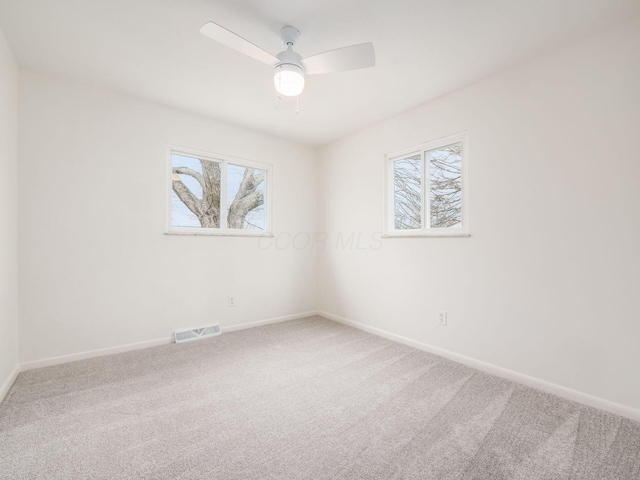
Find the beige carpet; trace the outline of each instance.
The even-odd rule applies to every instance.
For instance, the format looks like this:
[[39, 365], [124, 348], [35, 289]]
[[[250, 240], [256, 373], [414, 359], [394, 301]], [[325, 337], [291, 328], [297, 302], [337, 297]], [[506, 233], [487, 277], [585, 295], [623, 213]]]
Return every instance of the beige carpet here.
[[640, 424], [506, 381], [424, 352], [316, 317], [221, 335], [214, 339], [178, 345], [170, 345], [21, 373], [0, 409], [0, 478], [5, 479], [385, 479], [617, 479], [640, 479]]

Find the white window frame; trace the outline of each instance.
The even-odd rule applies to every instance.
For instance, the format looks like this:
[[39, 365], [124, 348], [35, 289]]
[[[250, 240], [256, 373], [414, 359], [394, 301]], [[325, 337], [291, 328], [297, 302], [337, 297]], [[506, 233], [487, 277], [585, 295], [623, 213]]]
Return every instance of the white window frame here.
[[[265, 236], [272, 236], [272, 208], [273, 170], [272, 165], [220, 154], [207, 152], [173, 145], [169, 145], [167, 149], [166, 212], [166, 234], [187, 235], [234, 236], [246, 236], [250, 237]], [[172, 154], [177, 154], [199, 159], [221, 163], [221, 209], [220, 228], [188, 227], [178, 227], [172, 226], [172, 175], [173, 171]], [[264, 190], [265, 216], [265, 230], [232, 229], [227, 227], [227, 218], [228, 212], [225, 204], [227, 192], [227, 172], [228, 164], [258, 169], [266, 171]]]
[[[385, 155], [385, 204], [384, 237], [470, 237], [469, 231], [468, 200], [469, 195], [468, 176], [468, 166], [469, 160], [467, 132], [440, 138], [409, 148], [398, 151]], [[429, 193], [430, 183], [429, 166], [425, 158], [425, 152], [455, 143], [462, 143], [462, 174], [461, 178], [462, 212], [461, 227], [432, 228], [425, 226], [429, 218]], [[403, 230], [395, 229], [394, 202], [394, 161], [416, 155], [420, 155], [423, 170], [422, 189], [421, 229]]]

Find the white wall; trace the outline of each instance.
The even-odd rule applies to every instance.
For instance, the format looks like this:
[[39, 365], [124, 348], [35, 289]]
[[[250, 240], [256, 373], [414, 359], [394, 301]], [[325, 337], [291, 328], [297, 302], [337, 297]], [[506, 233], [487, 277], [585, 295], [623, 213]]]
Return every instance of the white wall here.
[[18, 110], [19, 98], [18, 81], [19, 69], [14, 57], [0, 30], [0, 402], [10, 381], [10, 376], [18, 362], [18, 227]]
[[[320, 309], [380, 329], [638, 409], [640, 405], [640, 384], [634, 380], [640, 362], [638, 309], [640, 218], [640, 157], [634, 147], [640, 123], [640, 23], [635, 21], [417, 108], [320, 149], [319, 170], [314, 149], [94, 87], [25, 70], [21, 71], [19, 208], [21, 362], [168, 337], [175, 328], [214, 321], [229, 326]], [[274, 228], [280, 249], [252, 238], [164, 236], [166, 144], [175, 144], [274, 164]], [[378, 239], [383, 226], [383, 159], [385, 153], [461, 131], [469, 132], [471, 238]], [[16, 126], [4, 115], [17, 110], [15, 105], [0, 114], [3, 164], [2, 214], [2, 284], [3, 301], [0, 374], [6, 375], [15, 363], [17, 306], [6, 298], [16, 298], [15, 194]], [[318, 257], [312, 248], [291, 247], [290, 237], [302, 231], [301, 241], [318, 229], [328, 237]], [[3, 96], [17, 78], [17, 69], [3, 43], [1, 90]], [[440, 327], [435, 323], [438, 310], [449, 311], [449, 327]], [[237, 295], [238, 307], [226, 307], [227, 294]]]
[[[319, 304], [322, 311], [640, 410], [640, 347], [640, 294], [640, 157], [637, 139], [640, 129], [640, 22], [634, 21], [558, 52], [516, 68], [412, 110], [322, 148], [320, 155], [320, 229], [328, 234], [327, 248], [319, 258]], [[468, 131], [470, 187], [470, 238], [385, 238], [380, 249], [372, 235], [383, 230], [383, 162], [384, 154], [461, 131]], [[343, 248], [335, 245], [339, 234], [361, 233], [361, 244]], [[438, 310], [449, 311], [449, 327], [440, 327], [436, 321]]]
[[[167, 337], [177, 328], [218, 321], [224, 327], [306, 312], [315, 309], [316, 257], [311, 250], [288, 248], [262, 248], [257, 238], [165, 235], [167, 144], [171, 144], [273, 164], [274, 181], [273, 212], [274, 233], [316, 230], [316, 149], [93, 87], [24, 70], [21, 71], [20, 156], [20, 205], [21, 325], [20, 362], [24, 362]], [[228, 294], [235, 294], [238, 306], [227, 308]]]

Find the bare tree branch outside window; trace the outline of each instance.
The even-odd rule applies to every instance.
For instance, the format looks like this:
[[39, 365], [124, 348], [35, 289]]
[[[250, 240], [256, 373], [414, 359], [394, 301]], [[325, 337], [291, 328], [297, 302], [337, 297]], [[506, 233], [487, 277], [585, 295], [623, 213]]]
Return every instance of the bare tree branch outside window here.
[[462, 197], [461, 193], [462, 181], [462, 167], [461, 142], [427, 152], [424, 152], [429, 163], [430, 185], [429, 193], [430, 209], [430, 227], [435, 228], [444, 228], [460, 226], [462, 219]]
[[[393, 161], [394, 201], [394, 228], [399, 230], [422, 229], [422, 209], [427, 207], [428, 211], [427, 219], [429, 228], [439, 228], [460, 227], [462, 220], [462, 142], [424, 152], [425, 166], [420, 154]], [[423, 203], [422, 194], [422, 185], [425, 168], [428, 168], [428, 195], [427, 202]]]
[[421, 229], [422, 196], [422, 163], [420, 154], [394, 161], [394, 221], [396, 229]]
[[[179, 227], [221, 228], [221, 207], [222, 163], [175, 154], [172, 157], [172, 225]], [[226, 206], [228, 228], [237, 229], [266, 230], [264, 206], [264, 188], [266, 175], [265, 171], [237, 165], [227, 164], [227, 193]]]
[[266, 175], [265, 171], [229, 164], [227, 168], [228, 176], [227, 197], [228, 219], [228, 227], [236, 229], [250, 229], [265, 230], [264, 219], [264, 182]]

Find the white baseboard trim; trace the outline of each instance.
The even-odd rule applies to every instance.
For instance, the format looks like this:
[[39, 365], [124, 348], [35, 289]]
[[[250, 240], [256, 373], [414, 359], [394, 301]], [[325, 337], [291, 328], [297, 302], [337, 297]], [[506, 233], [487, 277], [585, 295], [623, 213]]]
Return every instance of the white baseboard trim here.
[[227, 326], [221, 326], [221, 332], [223, 333], [227, 332], [227, 333], [261, 326], [283, 322], [308, 317], [319, 314], [316, 310], [307, 312], [295, 314], [263, 320], [245, 323], [237, 325]]
[[331, 320], [349, 326], [431, 353], [441, 356], [491, 374], [553, 394], [566, 399], [628, 418], [635, 421], [640, 421], [640, 410], [572, 389], [537, 378], [526, 375], [447, 350], [414, 340], [354, 321], [320, 310], [317, 314]]
[[5, 381], [4, 381], [0, 387], [0, 405], [10, 389], [17, 377], [21, 370], [20, 365], [16, 364]]
[[[18, 371], [24, 371], [56, 365], [107, 355], [115, 354], [173, 343], [173, 336], [167, 338], [163, 338], [124, 345], [93, 350], [72, 354], [30, 361], [19, 364]], [[311, 312], [307, 312], [246, 323], [227, 327], [221, 327], [222, 333], [240, 330], [307, 317], [317, 314], [316, 310]], [[9, 385], [13, 384], [13, 379]]]
[[164, 338], [140, 342], [118, 346], [99, 349], [72, 354], [25, 362], [20, 364], [20, 370], [24, 371], [72, 362], [86, 359], [126, 352], [136, 350], [168, 344], [173, 342], [173, 337]]

